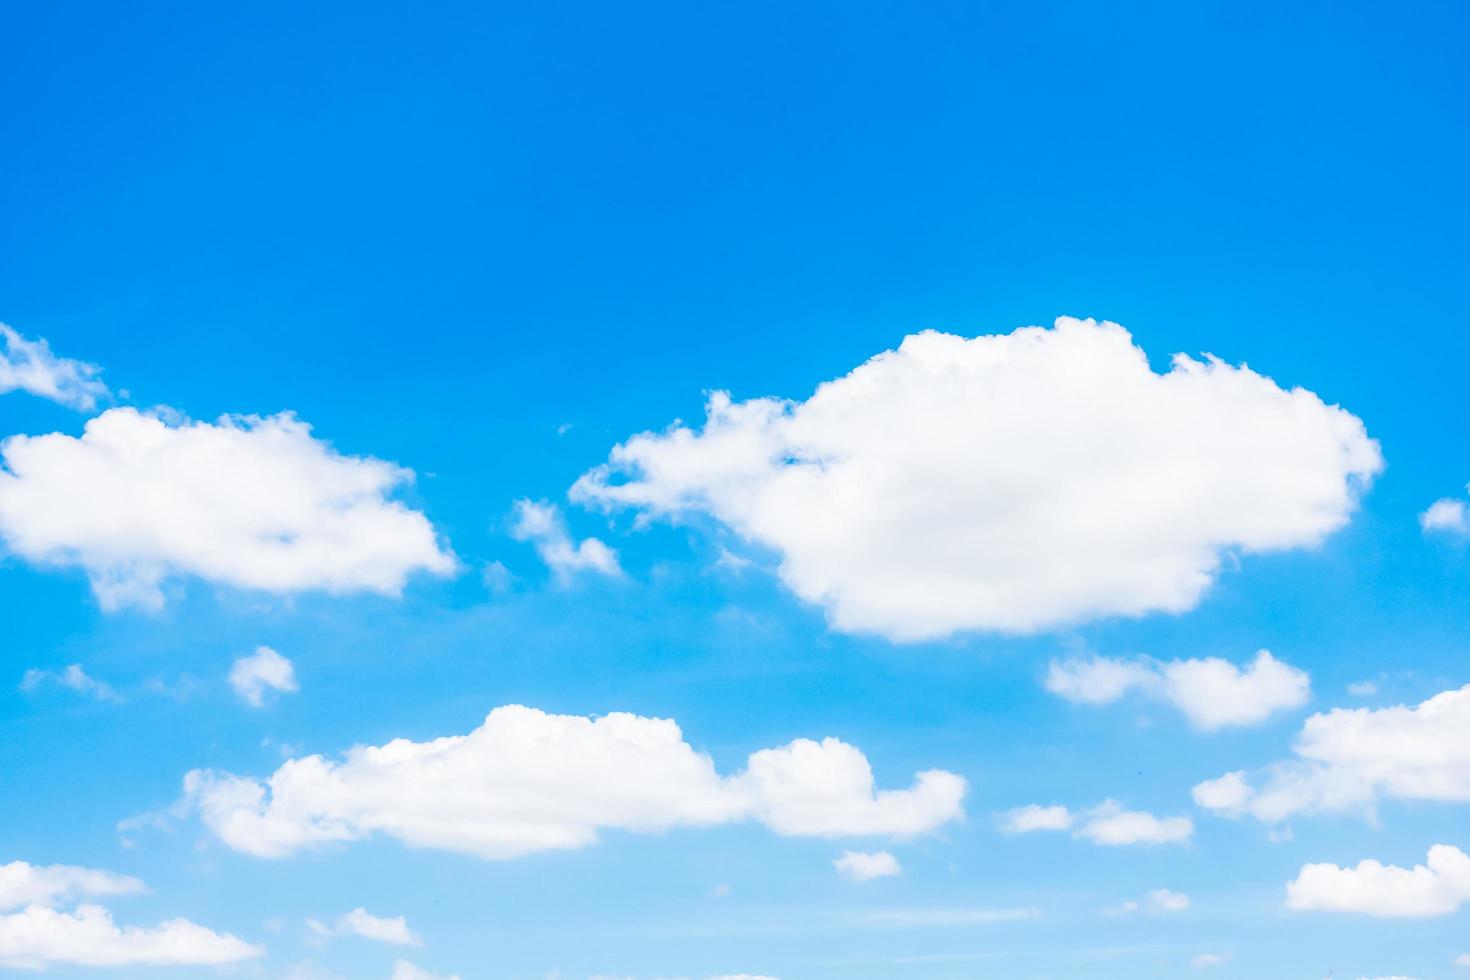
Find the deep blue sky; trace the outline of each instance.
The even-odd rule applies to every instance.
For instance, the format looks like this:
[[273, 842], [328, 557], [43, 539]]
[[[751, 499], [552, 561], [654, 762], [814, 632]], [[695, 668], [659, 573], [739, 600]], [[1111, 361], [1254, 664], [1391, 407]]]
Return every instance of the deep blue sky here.
[[[1464, 550], [1420, 535], [1417, 514], [1470, 481], [1463, 370], [1470, 354], [1468, 12], [1458, 3], [577, 4], [57, 4], [6, 5], [0, 24], [0, 321], [102, 369], [120, 403], [171, 406], [196, 419], [292, 410], [341, 452], [396, 461], [419, 475], [405, 496], [450, 542], [467, 570], [449, 581], [414, 579], [402, 600], [312, 595], [278, 602], [186, 582], [162, 613], [100, 612], [81, 575], [6, 558], [0, 575], [0, 861], [79, 864], [139, 875], [155, 894], [110, 905], [121, 923], [183, 916], [267, 944], [266, 978], [306, 958], [353, 980], [387, 976], [389, 955], [366, 944], [305, 945], [300, 922], [357, 907], [406, 918], [427, 940], [415, 961], [469, 979], [590, 976], [966, 977], [1179, 976], [1195, 953], [1231, 952], [1221, 977], [1451, 976], [1465, 919], [1351, 920], [1281, 911], [1281, 886], [1307, 861], [1416, 863], [1430, 843], [1470, 844], [1455, 805], [1386, 803], [1381, 829], [1354, 817], [1308, 818], [1288, 844], [1268, 844], [1260, 827], [1199, 814], [1187, 848], [1103, 849], [1066, 838], [998, 836], [992, 813], [1033, 801], [1084, 806], [1110, 795], [1158, 813], [1187, 813], [1196, 781], [1285, 757], [1306, 708], [1250, 730], [1200, 736], [1160, 706], [1072, 706], [1041, 689], [1048, 659], [1075, 651], [1242, 660], [1263, 646], [1312, 675], [1315, 711], [1351, 702], [1345, 685], [1385, 674], [1377, 704], [1412, 703], [1467, 682]], [[559, 587], [506, 523], [516, 498], [554, 499], [629, 434], [701, 417], [705, 391], [799, 398], [919, 329], [998, 334], [1066, 314], [1123, 323], [1161, 371], [1173, 352], [1210, 352], [1347, 407], [1380, 442], [1388, 465], [1351, 524], [1318, 549], [1245, 559], [1189, 615], [1103, 621], [1018, 639], [981, 634], [910, 647], [836, 633], [769, 575], [711, 576], [712, 535], [566, 509], [575, 536], [597, 535], [618, 549], [628, 577]], [[560, 713], [670, 716], [727, 771], [754, 749], [833, 734], [864, 748], [885, 787], [937, 766], [969, 779], [968, 821], [903, 849], [905, 876], [852, 889], [829, 866], [839, 847], [744, 826], [650, 837], [610, 833], [594, 848], [493, 864], [382, 840], [271, 863], [226, 851], [191, 822], [120, 845], [115, 821], [172, 802], [187, 768], [269, 774], [285, 744], [312, 752], [467, 732], [494, 706], [519, 701]], [[232, 660], [265, 643], [292, 658], [303, 690], [260, 713], [241, 709], [222, 680]], [[78, 663], [123, 691], [191, 675], [201, 687], [183, 700], [139, 694], [119, 705], [15, 687], [26, 670]], [[854, 909], [1043, 906], [1039, 922], [886, 931], [854, 926]], [[0, 395], [0, 433], [79, 432], [85, 416], [22, 394]], [[1164, 885], [1191, 894], [1187, 918], [1100, 918], [1096, 911]], [[486, 589], [478, 569], [498, 559], [518, 577], [506, 594]]]

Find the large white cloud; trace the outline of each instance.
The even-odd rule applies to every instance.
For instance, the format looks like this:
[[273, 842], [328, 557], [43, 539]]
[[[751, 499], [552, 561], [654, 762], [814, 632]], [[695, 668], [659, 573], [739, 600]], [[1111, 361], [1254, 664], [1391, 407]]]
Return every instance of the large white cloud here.
[[107, 871], [68, 865], [37, 866], [24, 861], [13, 861], [0, 867], [0, 912], [35, 905], [50, 907], [86, 897], [99, 897], [138, 894], [147, 890], [143, 882], [136, 878]]
[[398, 594], [410, 573], [421, 570], [444, 575], [455, 567], [424, 515], [389, 498], [390, 492], [413, 477], [408, 470], [375, 458], [344, 456], [311, 435], [310, 427], [288, 414], [262, 418], [226, 417], [211, 425], [118, 407], [88, 421], [80, 438], [59, 433], [11, 437], [0, 444], [0, 537], [12, 552], [37, 563], [84, 568], [101, 603], [108, 610], [131, 604], [157, 608], [163, 601], [160, 583], [170, 575], [192, 575], [230, 586], [279, 593], [313, 590]]
[[933, 332], [916, 334], [799, 402], [764, 397], [739, 403], [718, 392], [708, 402], [705, 425], [637, 435], [613, 449], [609, 462], [578, 479], [570, 495], [589, 505], [636, 508], [647, 518], [708, 514], [743, 537], [779, 554], [781, 579], [800, 597], [823, 607], [835, 628], [910, 641], [974, 629], [1025, 631], [1102, 616], [1185, 611], [1196, 604], [1217, 573], [1223, 551], [1260, 552], [1314, 545], [1349, 519], [1360, 491], [1382, 467], [1381, 455], [1359, 419], [1302, 388], [1285, 390], [1247, 367], [1177, 355], [1169, 372], [1156, 374], [1126, 330], [1116, 324], [1060, 318], [1053, 330], [1036, 327], [971, 339]]
[[1470, 690], [1470, 685], [1441, 693], [1417, 705], [1380, 708], [1337, 709], [1308, 717], [1292, 748], [1297, 758], [1270, 766], [1254, 780], [1241, 770], [1196, 785], [1193, 796], [1198, 805], [1228, 816], [1250, 815], [1267, 822], [1278, 822], [1300, 813], [1361, 809], [1368, 813], [1379, 798], [1470, 802]]
[[108, 395], [108, 389], [97, 377], [101, 370], [94, 365], [56, 356], [44, 339], [28, 340], [6, 324], [0, 323], [0, 394], [20, 390], [81, 410], [94, 409], [97, 399]]
[[1259, 724], [1275, 712], [1305, 704], [1311, 695], [1309, 674], [1276, 659], [1264, 649], [1244, 668], [1217, 657], [1163, 662], [1149, 658], [1110, 658], [1097, 656], [1052, 662], [1045, 684], [1049, 691], [1071, 701], [1090, 704], [1112, 703], [1131, 691], [1172, 704], [1197, 728], [1208, 731], [1230, 726]]
[[1470, 899], [1470, 857], [1458, 848], [1442, 844], [1429, 847], [1426, 863], [1409, 868], [1383, 864], [1375, 860], [1364, 860], [1354, 867], [1341, 867], [1328, 863], [1308, 864], [1287, 887], [1287, 905], [1294, 909], [1359, 913], [1378, 917], [1401, 918], [1425, 918], [1451, 914]]
[[315, 755], [285, 762], [266, 782], [210, 771], [192, 771], [185, 777], [185, 794], [212, 832], [231, 848], [264, 857], [278, 857], [309, 846], [386, 834], [412, 846], [459, 851], [491, 860], [592, 844], [601, 829], [653, 832], [755, 819], [779, 834], [805, 836], [916, 836], [962, 816], [965, 780], [938, 769], [919, 773], [910, 789], [878, 791], [867, 758], [856, 748], [831, 737], [820, 742], [803, 739], [751, 754], [743, 772], [721, 776], [710, 758], [688, 745], [674, 721], [617, 712], [596, 718], [550, 714], [514, 704], [496, 709], [471, 733], [418, 743], [404, 739], [351, 749], [340, 763]]

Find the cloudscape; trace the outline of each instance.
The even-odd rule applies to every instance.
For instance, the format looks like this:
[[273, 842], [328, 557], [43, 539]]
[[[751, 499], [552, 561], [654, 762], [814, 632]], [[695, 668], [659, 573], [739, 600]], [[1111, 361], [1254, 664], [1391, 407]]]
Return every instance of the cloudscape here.
[[1449, 980], [1470, 974], [1470, 433], [1465, 407], [1469, 12], [1456, 5], [852, 4], [110, 5], [86, 2], [7, 10], [0, 242], [0, 975], [137, 980], [1176, 980]]

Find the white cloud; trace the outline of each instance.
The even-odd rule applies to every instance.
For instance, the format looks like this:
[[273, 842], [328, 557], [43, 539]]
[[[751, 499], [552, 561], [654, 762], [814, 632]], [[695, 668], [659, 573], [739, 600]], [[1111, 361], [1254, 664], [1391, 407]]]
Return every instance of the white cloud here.
[[1309, 864], [1302, 868], [1297, 878], [1287, 884], [1287, 906], [1293, 909], [1358, 913], [1383, 918], [1426, 918], [1451, 914], [1470, 898], [1470, 857], [1456, 847], [1440, 844], [1429, 848], [1426, 863], [1409, 869], [1383, 864], [1375, 860], [1364, 860], [1354, 867], [1341, 867], [1328, 863]]
[[459, 975], [441, 975], [425, 970], [406, 960], [396, 960], [390, 980], [460, 980]]
[[1144, 811], [1128, 811], [1115, 801], [1109, 800], [1087, 811], [1086, 818], [1074, 831], [1074, 835], [1104, 846], [1148, 845], [1188, 841], [1193, 832], [1192, 820], [1187, 817], [1160, 818]]
[[1142, 901], [1128, 900], [1117, 906], [1104, 909], [1102, 914], [1112, 916], [1136, 913], [1145, 910], [1154, 913], [1167, 913], [1184, 911], [1190, 907], [1190, 900], [1187, 895], [1166, 889], [1153, 889], [1147, 893]]
[[896, 877], [902, 874], [901, 863], [888, 851], [870, 852], [846, 851], [832, 863], [842, 875], [853, 881], [865, 881], [883, 877]]
[[1340, 708], [1308, 717], [1292, 748], [1297, 758], [1267, 767], [1258, 789], [1244, 771], [1236, 771], [1195, 786], [1196, 804], [1230, 817], [1249, 815], [1266, 822], [1279, 822], [1296, 814], [1361, 809], [1370, 814], [1379, 796], [1410, 800], [1470, 801], [1470, 690], [1470, 686], [1443, 692], [1417, 705], [1380, 708]]
[[1448, 498], [1441, 498], [1435, 502], [1420, 515], [1419, 519], [1421, 527], [1426, 533], [1446, 533], [1454, 535], [1470, 535], [1470, 510], [1464, 501]]
[[85, 897], [97, 897], [139, 894], [148, 891], [143, 882], [135, 878], [107, 871], [67, 865], [36, 866], [23, 861], [13, 861], [0, 867], [0, 912], [33, 905], [51, 907]]
[[1227, 953], [1203, 953], [1195, 956], [1190, 960], [1190, 966], [1196, 970], [1203, 970], [1223, 965], [1229, 961], [1231, 955]]
[[225, 417], [213, 425], [117, 407], [88, 421], [80, 438], [62, 434], [11, 437], [0, 444], [0, 537], [14, 553], [39, 564], [83, 568], [105, 610], [134, 605], [156, 609], [163, 604], [162, 581], [173, 575], [191, 575], [224, 585], [284, 594], [305, 590], [398, 594], [412, 571], [447, 574], [456, 567], [424, 515], [388, 498], [393, 489], [413, 479], [410, 471], [377, 459], [342, 455], [311, 435], [310, 427], [288, 414], [265, 417]]
[[20, 684], [20, 691], [30, 692], [49, 682], [53, 682], [76, 692], [101, 701], [119, 702], [123, 700], [111, 686], [88, 675], [80, 664], [72, 664], [59, 671], [50, 671], [33, 668], [26, 671]]
[[1261, 723], [1274, 712], [1300, 706], [1310, 698], [1309, 674], [1275, 659], [1268, 651], [1262, 649], [1244, 669], [1220, 658], [1205, 658], [1163, 662], [1148, 658], [1118, 659], [1103, 657], [1075, 658], [1050, 664], [1045, 684], [1049, 691], [1071, 701], [1090, 704], [1112, 703], [1131, 691], [1168, 703], [1181, 711], [1195, 728], [1208, 731], [1230, 726], [1243, 726]]
[[1187, 895], [1166, 889], [1155, 889], [1147, 892], [1147, 900], [1150, 906], [1157, 910], [1167, 912], [1174, 912], [1187, 910], [1190, 906], [1190, 900]]
[[1076, 815], [1065, 807], [1030, 805], [1014, 809], [1002, 815], [1001, 830], [1007, 834], [1072, 830], [1072, 836], [1106, 846], [1148, 845], [1188, 841], [1194, 831], [1190, 817], [1158, 817], [1145, 811], [1130, 811], [1114, 800], [1109, 799]]
[[218, 933], [183, 919], [172, 919], [152, 928], [115, 926], [109, 911], [97, 905], [83, 905], [71, 914], [34, 904], [20, 912], [0, 916], [0, 966], [21, 969], [42, 969], [53, 964], [88, 966], [182, 966], [225, 965], [263, 956], [265, 950], [228, 934]]
[[22, 390], [76, 409], [89, 411], [95, 407], [97, 399], [108, 395], [108, 389], [97, 377], [101, 370], [94, 365], [55, 356], [44, 339], [29, 340], [7, 325], [0, 323], [0, 394]]
[[1470, 954], [1461, 954], [1454, 959], [1454, 965], [1464, 967], [1470, 967]]
[[1002, 817], [1001, 829], [1007, 833], [1026, 833], [1036, 831], [1064, 831], [1071, 828], [1074, 818], [1066, 806], [1046, 806], [1031, 804], [1007, 811]]
[[313, 933], [324, 938], [346, 935], [352, 935], [379, 942], [398, 945], [423, 946], [421, 937], [408, 927], [405, 917], [401, 916], [388, 918], [376, 916], [359, 907], [341, 916], [333, 927], [311, 918], [306, 923]]
[[288, 693], [297, 691], [298, 687], [292, 662], [268, 646], [259, 646], [253, 654], [241, 657], [234, 661], [228, 677], [230, 683], [238, 696], [252, 707], [263, 707], [268, 691]]
[[574, 544], [559, 509], [553, 504], [522, 499], [515, 504], [511, 534], [515, 539], [531, 543], [543, 561], [558, 579], [564, 582], [580, 572], [590, 572], [615, 577], [622, 573], [615, 552], [598, 538], [588, 538]]
[[514, 704], [496, 709], [470, 734], [419, 742], [399, 739], [382, 746], [356, 746], [338, 763], [316, 755], [285, 762], [266, 782], [198, 769], [185, 777], [185, 796], [212, 832], [231, 848], [264, 857], [278, 857], [303, 848], [383, 833], [411, 846], [453, 850], [492, 860], [592, 844], [604, 827], [647, 833], [755, 819], [779, 834], [799, 836], [916, 836], [962, 816], [965, 780], [938, 769], [919, 773], [910, 789], [878, 791], [867, 758], [856, 748], [831, 737], [820, 742], [803, 739], [751, 754], [742, 773], [722, 777], [709, 757], [692, 749], [673, 721], [618, 712], [595, 718], [550, 714]]
[[1157, 375], [1122, 326], [1061, 317], [1053, 330], [1036, 327], [973, 339], [923, 332], [818, 389], [805, 403], [765, 397], [737, 403], [722, 391], [711, 396], [702, 429], [676, 424], [662, 433], [642, 433], [614, 448], [608, 463], [585, 474], [571, 489], [572, 499], [592, 505], [636, 508], [645, 519], [709, 515], [745, 539], [778, 552], [781, 578], [800, 598], [822, 606], [834, 628], [912, 642], [968, 630], [1028, 631], [1105, 616], [1185, 611], [1195, 606], [1218, 572], [1222, 554], [1266, 552], [1314, 545], [1348, 521], [1360, 491], [1382, 467], [1380, 452], [1357, 418], [1301, 388], [1286, 390], [1248, 368], [1176, 355], [1170, 372]]
[[1347, 688], [1348, 693], [1354, 696], [1363, 697], [1369, 697], [1377, 694], [1379, 690], [1379, 684], [1371, 680], [1364, 680], [1355, 682], [1349, 684]]

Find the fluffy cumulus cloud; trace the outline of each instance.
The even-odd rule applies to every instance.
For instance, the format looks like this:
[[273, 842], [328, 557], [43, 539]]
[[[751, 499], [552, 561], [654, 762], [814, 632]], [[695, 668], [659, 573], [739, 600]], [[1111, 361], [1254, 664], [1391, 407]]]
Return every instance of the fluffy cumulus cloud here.
[[705, 515], [779, 556], [781, 578], [800, 598], [824, 607], [834, 628], [912, 641], [968, 630], [1029, 631], [1096, 617], [1190, 610], [1210, 585], [1226, 552], [1264, 552], [1314, 545], [1349, 519], [1359, 494], [1383, 464], [1360, 419], [1301, 388], [1287, 390], [1249, 368], [1178, 355], [1168, 373], [1156, 373], [1126, 330], [1116, 324], [1061, 318], [1055, 326], [971, 339], [934, 332], [918, 333], [797, 403], [768, 397], [739, 402], [720, 392], [709, 399], [705, 424], [637, 435], [614, 449], [609, 461], [576, 481], [571, 496], [589, 505], [635, 508], [645, 519]]
[[847, 851], [834, 860], [833, 864], [841, 875], [853, 881], [866, 881], [883, 877], [894, 877], [902, 875], [902, 866], [894, 855], [886, 851], [872, 852]]
[[1341, 867], [1328, 863], [1308, 864], [1287, 887], [1287, 906], [1293, 909], [1356, 913], [1385, 918], [1423, 918], [1450, 915], [1470, 898], [1470, 856], [1456, 847], [1441, 844], [1430, 847], [1425, 863], [1409, 868], [1383, 864], [1375, 860], [1363, 860], [1353, 867]]
[[147, 891], [143, 882], [135, 878], [107, 871], [67, 865], [38, 866], [22, 861], [13, 861], [0, 867], [0, 912], [34, 905], [48, 907], [68, 903], [77, 899], [137, 894]]
[[596, 718], [549, 714], [520, 705], [494, 709], [474, 732], [422, 742], [400, 739], [381, 746], [353, 747], [340, 762], [314, 755], [286, 762], [266, 782], [213, 771], [191, 771], [185, 778], [185, 798], [212, 832], [231, 848], [264, 857], [279, 857], [306, 847], [385, 834], [409, 845], [462, 852], [493, 860], [591, 844], [603, 828], [647, 833], [755, 819], [781, 835], [830, 837], [872, 835], [904, 837], [925, 833], [961, 816], [965, 780], [941, 769], [920, 772], [909, 789], [877, 791], [869, 762], [860, 750], [837, 739], [801, 740], [750, 754], [744, 771], [721, 776], [710, 758], [688, 745], [674, 721], [617, 712]]
[[363, 908], [359, 907], [341, 916], [334, 925], [328, 925], [317, 920], [307, 920], [307, 924], [312, 933], [323, 938], [347, 935], [395, 945], [422, 946], [422, 940], [407, 924], [405, 917], [382, 917], [374, 915]]
[[264, 418], [226, 417], [211, 425], [118, 407], [88, 421], [82, 435], [13, 436], [0, 444], [0, 537], [12, 552], [43, 565], [81, 567], [106, 610], [134, 604], [155, 609], [164, 602], [160, 583], [171, 575], [193, 575], [222, 585], [280, 593], [314, 590], [397, 594], [413, 571], [448, 574], [455, 566], [425, 516], [388, 496], [413, 476], [409, 471], [376, 458], [344, 456], [313, 436], [309, 426], [288, 414]]
[[1188, 817], [1159, 817], [1145, 811], [1128, 810], [1116, 801], [1110, 799], [1076, 814], [1064, 806], [1026, 805], [1001, 814], [1000, 828], [1004, 833], [1015, 834], [1043, 831], [1071, 831], [1073, 836], [1106, 846], [1146, 845], [1185, 842], [1193, 835], [1193, 821]]
[[101, 370], [94, 365], [56, 356], [44, 339], [27, 339], [7, 325], [0, 323], [0, 394], [20, 390], [81, 410], [89, 411], [94, 408], [98, 399], [107, 396], [109, 389], [97, 378]]
[[1427, 533], [1443, 533], [1461, 537], [1470, 536], [1470, 508], [1464, 500], [1452, 498], [1441, 498], [1433, 503], [1419, 517], [1421, 528]]
[[1243, 668], [1218, 657], [1161, 662], [1150, 658], [1111, 658], [1096, 656], [1052, 662], [1045, 682], [1048, 690], [1070, 701], [1095, 705], [1111, 703], [1132, 692], [1167, 703], [1180, 710], [1194, 727], [1208, 731], [1225, 727], [1255, 725], [1267, 719], [1272, 713], [1300, 706], [1310, 698], [1309, 674], [1276, 659], [1263, 649]]
[[57, 908], [82, 899], [139, 894], [148, 890], [139, 879], [111, 872], [68, 865], [36, 866], [20, 860], [0, 866], [0, 951], [0, 968], [41, 970], [51, 965], [103, 966], [149, 965], [153, 966], [224, 965], [262, 956], [264, 951], [231, 935], [218, 933], [183, 919], [173, 919], [153, 928], [116, 926], [108, 909], [87, 903], [68, 913]]
[[299, 690], [292, 662], [270, 647], [260, 646], [252, 654], [238, 658], [233, 664], [227, 679], [238, 696], [252, 707], [263, 707], [270, 692], [290, 693]]
[[0, 966], [21, 969], [41, 969], [53, 964], [85, 966], [215, 966], [231, 964], [263, 956], [264, 950], [231, 935], [219, 933], [183, 919], [172, 919], [152, 928], [116, 926], [108, 910], [97, 905], [83, 905], [70, 914], [34, 904], [20, 912], [0, 916]]
[[513, 538], [531, 543], [542, 560], [559, 580], [565, 582], [577, 574], [587, 572], [616, 577], [621, 571], [615, 552], [598, 538], [589, 538], [574, 543], [559, 509], [553, 504], [522, 499], [515, 503], [510, 531]]
[[1470, 685], [1437, 695], [1415, 706], [1339, 709], [1308, 717], [1293, 747], [1296, 758], [1273, 765], [1253, 778], [1241, 770], [1196, 785], [1193, 797], [1199, 806], [1232, 817], [1249, 815], [1271, 824], [1302, 813], [1335, 812], [1358, 809], [1370, 813], [1379, 798], [1470, 802], [1470, 690]]

